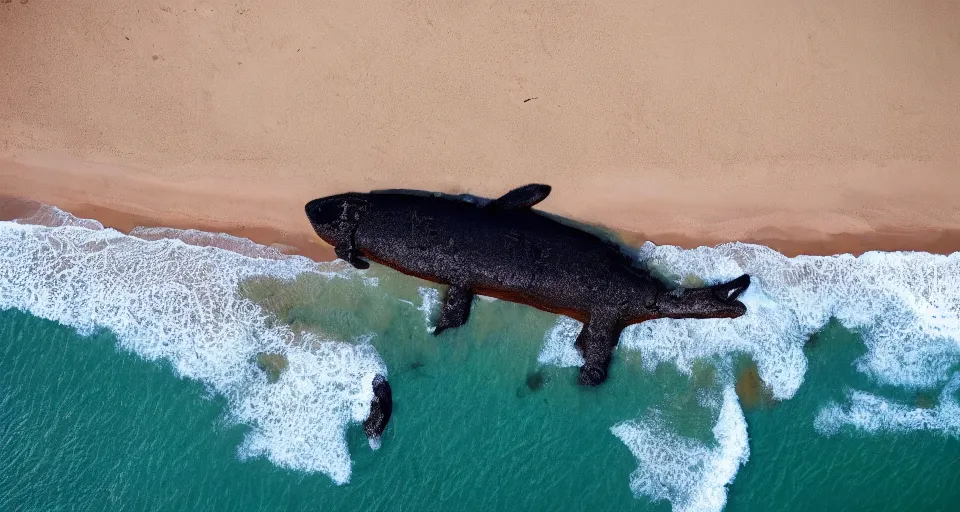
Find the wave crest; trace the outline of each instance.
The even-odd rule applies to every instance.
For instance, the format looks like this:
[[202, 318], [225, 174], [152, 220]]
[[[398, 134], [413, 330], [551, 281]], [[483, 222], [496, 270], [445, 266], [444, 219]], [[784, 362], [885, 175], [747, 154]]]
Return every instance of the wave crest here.
[[631, 475], [631, 488], [635, 495], [646, 495], [655, 501], [669, 500], [677, 512], [719, 512], [725, 506], [727, 491], [726, 486], [732, 482], [739, 468], [750, 457], [746, 423], [733, 387], [729, 386], [724, 389], [718, 418], [713, 430], [715, 446], [711, 447], [701, 441], [680, 436], [670, 431], [655, 415], [642, 421], [631, 421], [618, 424], [611, 429], [612, 433], [625, 443], [639, 463], [639, 467]]
[[[197, 247], [167, 236], [151, 241], [71, 220], [69, 214], [62, 214], [53, 227], [0, 221], [0, 309], [14, 308], [76, 328], [83, 335], [105, 327], [115, 333], [119, 345], [147, 359], [169, 361], [178, 376], [198, 380], [227, 399], [232, 418], [252, 427], [239, 451], [242, 457], [263, 455], [276, 464], [299, 470], [324, 472], [339, 484], [349, 481], [351, 464], [345, 436], [347, 425], [364, 420], [373, 395], [371, 385], [374, 374], [388, 374], [373, 346], [316, 339], [294, 341], [294, 334], [287, 326], [270, 323], [261, 308], [238, 294], [238, 283], [252, 276], [269, 276], [286, 281], [308, 271], [328, 277], [342, 276], [333, 265], [318, 264], [302, 257], [250, 257], [215, 247]], [[271, 384], [255, 360], [263, 352], [282, 355], [289, 365], [277, 381]]]

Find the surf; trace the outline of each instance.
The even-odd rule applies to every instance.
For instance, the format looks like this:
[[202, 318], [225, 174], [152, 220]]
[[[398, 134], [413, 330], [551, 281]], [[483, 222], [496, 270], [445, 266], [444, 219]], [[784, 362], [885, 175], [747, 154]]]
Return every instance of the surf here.
[[[666, 363], [691, 376], [697, 361], [711, 361], [724, 372], [728, 387], [733, 385], [732, 369], [738, 357], [746, 356], [755, 361], [760, 379], [778, 401], [791, 400], [804, 383], [808, 365], [804, 345], [832, 320], [859, 334], [867, 351], [853, 363], [874, 389], [847, 389], [846, 400], [824, 403], [816, 417], [797, 420], [811, 422], [822, 435], [865, 434], [929, 431], [952, 437], [960, 436], [960, 405], [957, 394], [960, 383], [960, 253], [941, 255], [918, 252], [869, 252], [858, 257], [852, 255], [787, 257], [765, 246], [737, 243], [687, 250], [647, 243], [636, 251], [636, 258], [664, 280], [677, 284], [690, 280], [718, 283], [748, 272], [753, 278], [751, 286], [739, 299], [747, 305], [747, 314], [732, 320], [655, 320], [626, 328], [617, 350], [639, 353], [648, 372]], [[720, 510], [725, 500], [718, 494], [733, 480], [738, 465], [746, 462], [750, 450], [739, 441], [746, 428], [736, 417], [743, 415], [734, 397], [725, 391], [725, 399], [713, 408], [717, 415], [716, 448], [666, 433], [663, 424], [648, 419], [616, 425], [613, 433], [631, 448], [640, 466], [630, 480], [634, 492], [656, 499], [669, 499], [679, 510]], [[575, 367], [581, 363], [573, 344], [582, 323], [562, 317], [546, 335], [539, 359], [541, 363]], [[659, 472], [655, 469], [676, 457], [672, 446], [718, 468], [718, 473], [709, 477], [679, 466]], [[932, 391], [936, 403], [932, 407], [900, 402], [878, 394], [883, 387], [893, 387], [907, 392]]]
[[[859, 334], [865, 350], [852, 365], [868, 384], [843, 391], [843, 398], [819, 403], [816, 415], [795, 419], [812, 426], [822, 436], [881, 435], [920, 431], [951, 437], [959, 436], [960, 412], [957, 400], [960, 358], [960, 254], [894, 253], [788, 258], [764, 246], [737, 243], [689, 250], [649, 243], [635, 250], [634, 257], [656, 275], [672, 284], [724, 282], [746, 272], [755, 277], [741, 298], [749, 312], [737, 319], [695, 320], [659, 319], [626, 328], [618, 348], [637, 369], [623, 376], [639, 394], [665, 365], [695, 380], [704, 362], [717, 370], [711, 384], [698, 391], [697, 406], [709, 412], [711, 427], [705, 437], [681, 430], [662, 404], [608, 422], [609, 442], [621, 444], [636, 463], [633, 474], [611, 475], [641, 498], [670, 501], [677, 510], [721, 510], [739, 471], [751, 455], [744, 410], [734, 390], [737, 359], [746, 357], [755, 362], [758, 376], [778, 402], [790, 400], [809, 382], [806, 344], [832, 320]], [[115, 333], [119, 346], [147, 360], [168, 363], [178, 376], [202, 382], [212, 393], [226, 398], [231, 422], [250, 426], [236, 453], [243, 460], [261, 456], [279, 467], [326, 474], [337, 485], [351, 481], [352, 466], [346, 431], [367, 417], [374, 375], [390, 370], [368, 338], [324, 335], [321, 330], [297, 329], [240, 291], [249, 280], [303, 281], [314, 287], [343, 280], [377, 295], [429, 331], [440, 306], [438, 290], [409, 283], [413, 295], [393, 297], [392, 277], [353, 269], [341, 262], [319, 263], [227, 235], [153, 228], [124, 234], [51, 208], [39, 224], [0, 222], [0, 309], [19, 309], [89, 334], [105, 328]], [[583, 364], [573, 344], [582, 324], [562, 315], [538, 334], [536, 362], [545, 372]], [[257, 359], [262, 354], [281, 355], [285, 365], [272, 381]], [[933, 402], [922, 406], [890, 395], [886, 388], [929, 394]], [[480, 315], [493, 304], [476, 303]], [[402, 371], [425, 372], [421, 364]]]
[[[178, 376], [202, 382], [212, 394], [226, 397], [232, 422], [251, 427], [238, 449], [239, 458], [264, 457], [280, 467], [327, 474], [337, 485], [350, 482], [351, 464], [345, 429], [366, 419], [373, 395], [372, 382], [376, 374], [387, 375], [387, 368], [370, 343], [325, 339], [310, 333], [296, 333], [288, 326], [271, 321], [258, 305], [238, 293], [239, 283], [256, 276], [288, 281], [309, 272], [325, 279], [360, 279], [354, 272], [296, 256], [285, 256], [276, 251], [230, 235], [163, 229], [139, 229], [128, 236], [89, 220], [78, 219], [52, 207], [33, 219], [47, 225], [0, 221], [0, 309], [16, 309], [69, 326], [84, 336], [106, 328], [115, 334], [120, 347], [150, 361], [166, 361]], [[282, 356], [285, 367], [273, 382], [261, 367], [263, 354]], [[200, 244], [191, 246], [177, 236]]]

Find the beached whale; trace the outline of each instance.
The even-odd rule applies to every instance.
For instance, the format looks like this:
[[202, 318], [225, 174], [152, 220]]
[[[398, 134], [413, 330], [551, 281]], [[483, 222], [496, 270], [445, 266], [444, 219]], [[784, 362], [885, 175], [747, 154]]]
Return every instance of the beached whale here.
[[731, 318], [743, 315], [747, 308], [737, 299], [750, 283], [748, 274], [727, 283], [709, 287], [672, 290], [628, 258], [615, 243], [531, 209], [552, 191], [548, 185], [532, 184], [512, 190], [496, 200], [480, 203], [438, 194], [390, 191], [339, 194], [311, 201], [305, 205], [306, 214], [318, 236], [333, 246], [338, 257], [361, 269], [369, 267], [368, 259], [414, 276], [448, 286], [434, 335], [466, 323], [475, 293], [517, 302], [574, 318], [585, 324], [575, 344], [584, 359], [577, 382], [595, 386], [606, 380], [613, 351], [625, 326], [656, 318]]

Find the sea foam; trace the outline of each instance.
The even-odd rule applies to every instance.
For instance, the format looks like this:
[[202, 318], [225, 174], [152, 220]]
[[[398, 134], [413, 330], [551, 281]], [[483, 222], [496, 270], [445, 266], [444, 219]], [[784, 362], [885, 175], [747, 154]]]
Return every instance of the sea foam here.
[[[924, 429], [957, 436], [960, 412], [953, 383], [957, 382], [960, 359], [960, 252], [948, 256], [905, 252], [821, 257], [803, 256], [789, 258], [765, 246], [737, 243], [688, 250], [646, 243], [635, 255], [657, 275], [677, 285], [692, 276], [710, 285], [726, 281], [745, 273], [752, 275], [751, 285], [740, 299], [747, 305], [748, 313], [738, 319], [679, 320], [661, 319], [627, 327], [621, 337], [619, 349], [638, 351], [647, 370], [666, 362], [689, 374], [696, 359], [719, 360], [726, 365], [737, 355], [746, 354], [756, 362], [760, 376], [778, 400], [791, 399], [803, 382], [808, 367], [803, 344], [833, 318], [860, 334], [868, 352], [855, 362], [855, 368], [876, 383], [914, 390], [943, 389], [938, 406], [931, 409], [910, 408], [862, 391], [850, 392], [849, 404], [832, 403], [825, 406], [816, 419], [816, 429], [825, 434], [839, 433], [849, 427], [869, 432]], [[682, 452], [694, 449], [666, 435], [657, 424], [629, 423], [614, 431], [632, 449], [641, 466], [632, 481], [635, 492], [669, 500], [679, 509], [700, 509], [691, 503], [718, 503], [715, 499], [694, 498], [713, 494], [704, 487], [691, 490], [683, 486], [659, 488], [648, 483], [658, 481], [651, 461], [667, 457], [661, 444], [682, 446]], [[579, 367], [582, 361], [573, 344], [583, 324], [563, 317], [546, 335], [539, 359], [540, 363]], [[668, 481], [695, 482], [704, 477], [700, 468], [674, 465]], [[730, 453], [711, 482], [732, 480], [737, 468]], [[733, 401], [725, 400], [723, 408], [740, 407]]]
[[[831, 318], [860, 333], [868, 352], [856, 362], [856, 368], [879, 383], [915, 389], [929, 389], [944, 384], [950, 377], [952, 368], [960, 361], [960, 252], [947, 256], [924, 253], [867, 253], [859, 257], [848, 255], [823, 257], [801, 256], [790, 259], [767, 247], [737, 243], [691, 250], [649, 244], [641, 251], [650, 267], [677, 282], [690, 273], [714, 284], [748, 272], [752, 277], [751, 289], [743, 298], [749, 313], [735, 320], [709, 320], [655, 321], [629, 328], [624, 337], [625, 347], [649, 351], [651, 362], [676, 361], [684, 368], [698, 355], [721, 354], [737, 351], [748, 353], [757, 361], [761, 376], [779, 399], [791, 398], [802, 382], [807, 365], [801, 349], [808, 337], [823, 328]], [[667, 338], [679, 331], [684, 331], [679, 349], [657, 350]]]
[[[351, 463], [346, 440], [346, 427], [365, 419], [373, 395], [371, 384], [374, 375], [388, 373], [382, 361], [370, 344], [316, 339], [307, 334], [293, 345], [294, 333], [284, 325], [271, 325], [259, 306], [238, 294], [238, 283], [251, 276], [271, 276], [286, 281], [308, 271], [332, 278], [352, 275], [333, 264], [318, 264], [306, 258], [284, 256], [273, 250], [241, 244], [258, 258], [210, 246], [198, 247], [170, 237], [177, 233], [140, 232], [153, 240], [142, 240], [53, 209], [44, 218], [46, 226], [0, 221], [0, 309], [16, 308], [75, 328], [84, 335], [106, 328], [115, 333], [119, 345], [149, 360], [167, 360], [178, 375], [202, 382], [212, 392], [226, 397], [231, 419], [251, 427], [238, 451], [241, 457], [263, 456], [281, 467], [326, 473], [337, 485], [349, 482]], [[255, 364], [258, 353], [283, 354], [289, 366], [273, 384]], [[233, 238], [221, 242], [236, 245]]]
[[432, 324], [432, 317], [438, 313], [438, 309], [440, 305], [440, 296], [439, 292], [436, 288], [428, 287], [419, 287], [418, 292], [421, 298], [421, 304], [417, 309], [422, 312], [427, 332], [433, 332], [435, 328]]
[[[368, 287], [378, 283], [344, 264], [319, 264], [244, 240], [199, 232], [152, 229], [125, 235], [52, 208], [31, 221], [44, 225], [0, 222], [0, 308], [15, 308], [74, 327], [85, 335], [104, 327], [116, 333], [119, 345], [150, 360], [168, 360], [178, 375], [199, 381], [227, 399], [232, 419], [252, 427], [238, 451], [241, 457], [264, 456], [280, 466], [326, 473], [338, 484], [350, 481], [350, 457], [345, 438], [346, 426], [364, 419], [372, 396], [372, 376], [387, 370], [370, 344], [313, 339], [295, 345], [289, 328], [269, 325], [260, 307], [236, 293], [239, 282], [254, 275], [290, 279], [308, 271], [330, 278], [356, 279]], [[851, 429], [867, 432], [929, 430], [960, 436], [960, 410], [956, 396], [960, 358], [960, 254], [942, 256], [923, 253], [868, 253], [862, 256], [786, 257], [766, 247], [739, 243], [689, 250], [647, 243], [636, 256], [661, 277], [679, 284], [690, 275], [712, 285], [748, 273], [753, 282], [741, 299], [749, 306], [746, 316], [730, 320], [657, 320], [629, 327], [622, 335], [620, 349], [639, 351], [647, 369], [666, 363], [690, 373], [697, 358], [729, 360], [737, 354], [748, 354], [757, 364], [760, 376], [778, 399], [790, 399], [802, 384], [807, 368], [803, 344], [832, 318], [860, 333], [868, 351], [854, 365], [874, 382], [916, 390], [941, 389], [937, 405], [931, 408], [910, 407], [864, 391], [849, 391], [847, 403], [828, 403], [814, 420], [818, 431], [829, 436]], [[677, 510], [720, 510], [726, 499], [726, 488], [749, 455], [745, 422], [733, 389], [728, 386], [722, 392], [713, 444], [676, 435], [656, 416], [623, 422], [611, 429], [639, 461], [630, 483], [635, 493], [671, 501]], [[539, 359], [542, 365], [579, 366], [583, 361], [573, 344], [582, 324], [563, 316], [547, 334]], [[271, 384], [253, 360], [261, 352], [284, 354], [290, 366]], [[420, 308], [427, 324], [440, 303], [437, 289], [423, 287]]]
[[[690, 250], [647, 243], [637, 254], [653, 271], [678, 284], [688, 276], [695, 276], [709, 284], [720, 283], [748, 272], [752, 278], [751, 285], [741, 298], [749, 311], [737, 319], [680, 320], [660, 319], [630, 326], [622, 333], [619, 348], [641, 351], [645, 366], [651, 369], [662, 363], [671, 363], [688, 373], [696, 359], [747, 353], [757, 362], [760, 376], [778, 399], [792, 398], [803, 381], [807, 366], [802, 345], [832, 318], [861, 333], [868, 352], [856, 362], [857, 368], [880, 383], [916, 389], [930, 389], [945, 383], [960, 360], [960, 253], [946, 256], [923, 253], [868, 253], [858, 257], [847, 255], [824, 257], [801, 256], [790, 258], [764, 246], [736, 243]], [[540, 361], [571, 366], [577, 360], [569, 354], [581, 323], [563, 318], [546, 336]]]
[[716, 425], [713, 429], [714, 442], [712, 446], [702, 441], [680, 436], [670, 430], [654, 411], [645, 419], [619, 423], [611, 429], [612, 433], [625, 443], [639, 463], [639, 467], [631, 474], [630, 485], [635, 495], [648, 497], [655, 501], [669, 500], [677, 512], [719, 512], [726, 504], [727, 486], [732, 482], [740, 465], [745, 464], [749, 456], [749, 449], [746, 422], [732, 385], [724, 389]]
[[938, 404], [934, 407], [913, 407], [897, 403], [889, 399], [859, 390], [849, 390], [848, 395], [849, 403], [845, 405], [835, 402], [828, 404], [818, 414], [814, 423], [817, 431], [825, 435], [835, 435], [851, 428], [867, 433], [917, 431], [927, 430], [940, 432], [956, 437], [960, 437], [960, 405], [956, 400], [956, 394], [960, 386], [960, 375], [956, 374], [940, 393]]

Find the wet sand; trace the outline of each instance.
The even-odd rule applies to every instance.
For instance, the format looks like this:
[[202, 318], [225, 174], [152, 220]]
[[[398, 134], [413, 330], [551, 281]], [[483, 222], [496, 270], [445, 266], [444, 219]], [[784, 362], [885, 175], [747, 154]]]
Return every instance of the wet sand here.
[[291, 246], [320, 260], [333, 254], [313, 235], [301, 209], [308, 199], [335, 193], [383, 188], [414, 188], [495, 196], [526, 182], [550, 183], [555, 191], [541, 206], [546, 211], [615, 229], [634, 245], [645, 240], [688, 247], [737, 240], [766, 244], [788, 254], [860, 253], [869, 250], [918, 250], [947, 253], [960, 248], [960, 95], [955, 94], [960, 78], [960, 5], [950, 2], [843, 4], [821, 0], [803, 3], [746, 1], [723, 5], [618, 1], [605, 4], [533, 2], [436, 3], [344, 2], [325, 5], [289, 0], [274, 8], [241, 2], [171, 0], [160, 3], [107, 1], [87, 6], [37, 1], [0, 4], [0, 195], [38, 200], [125, 230], [136, 224], [213, 230]]
[[[75, 207], [67, 212], [83, 219], [95, 219], [108, 228], [112, 228], [124, 233], [129, 233], [136, 227], [162, 227], [178, 229], [193, 229], [213, 233], [224, 233], [248, 239], [259, 244], [272, 247], [285, 254], [300, 254], [318, 261], [331, 261], [337, 258], [332, 247], [307, 235], [291, 234], [274, 228], [238, 225], [210, 225], [194, 222], [179, 223], [166, 218], [154, 218], [122, 212], [105, 207], [92, 205]], [[30, 219], [45, 203], [23, 198], [0, 196], [0, 221]]]
[[[203, 190], [184, 188], [163, 184], [146, 187], [136, 179], [127, 180], [123, 174], [113, 175], [107, 180], [87, 180], [93, 173], [72, 170], [62, 172], [33, 168], [17, 163], [0, 161], [0, 176], [5, 176], [13, 186], [0, 191], [0, 220], [28, 217], [38, 203], [51, 204], [82, 218], [96, 219], [105, 226], [127, 233], [135, 227], [165, 227], [225, 233], [246, 238], [263, 245], [273, 246], [286, 254], [302, 254], [318, 261], [328, 261], [336, 258], [332, 248], [313, 233], [302, 211], [302, 204], [313, 197], [298, 193], [287, 199], [281, 192], [267, 199], [253, 191], [232, 195], [217, 191], [205, 194]], [[692, 234], [671, 230], [677, 228], [668, 223], [660, 232], [656, 223], [649, 223], [649, 234], [621, 228], [599, 219], [573, 217], [577, 220], [616, 232], [625, 244], [638, 247], [646, 241], [689, 248], [737, 241], [766, 245], [788, 256], [801, 254], [822, 255], [850, 253], [856, 255], [869, 251], [921, 251], [944, 254], [960, 251], [960, 231], [953, 222], [931, 222], [931, 226], [900, 225], [862, 228], [851, 232], [832, 232], [830, 224], [822, 225], [820, 230], [805, 227], [781, 228], [774, 223], [753, 230], [737, 229], [713, 233], [703, 226]], [[91, 187], [91, 181], [103, 187], [121, 191], [116, 200], [103, 201], [103, 188]], [[543, 205], [543, 209], [555, 213], [557, 209]]]

